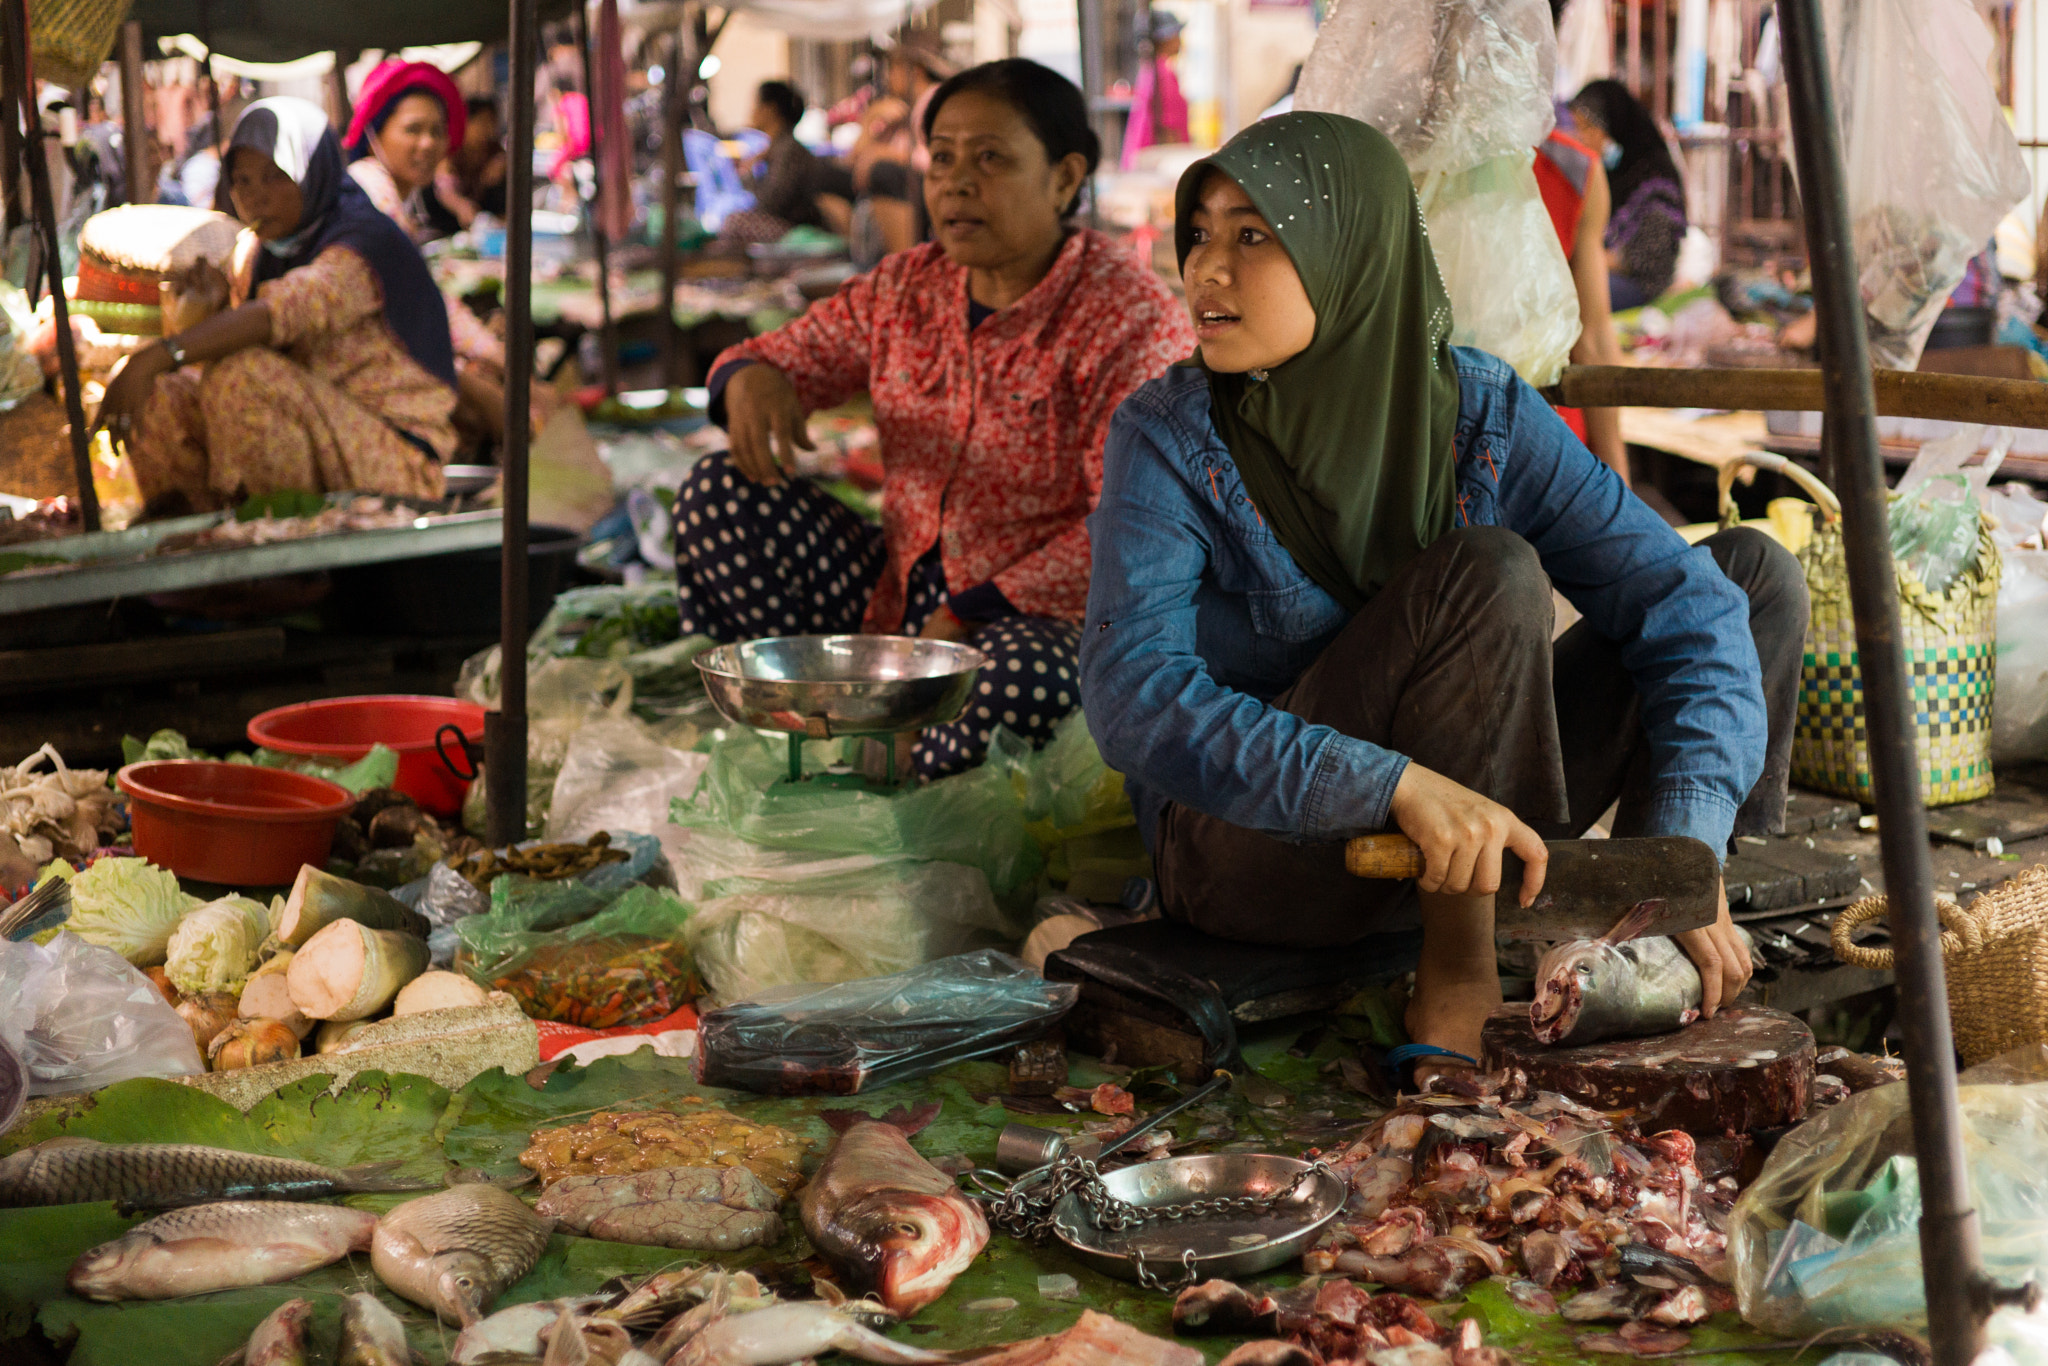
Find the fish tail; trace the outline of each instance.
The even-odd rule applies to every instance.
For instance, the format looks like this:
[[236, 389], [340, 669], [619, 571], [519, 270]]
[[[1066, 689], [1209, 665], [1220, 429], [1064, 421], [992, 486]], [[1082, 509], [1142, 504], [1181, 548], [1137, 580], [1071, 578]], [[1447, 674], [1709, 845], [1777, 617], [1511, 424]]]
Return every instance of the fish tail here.
[[1637, 903], [1602, 937], [1601, 943], [1618, 944], [1634, 939], [1644, 931], [1657, 915], [1665, 909], [1666, 901], [1661, 898], [1652, 898]]
[[437, 1189], [441, 1183], [391, 1176], [392, 1172], [402, 1164], [402, 1158], [355, 1166], [343, 1170], [344, 1188], [349, 1193], [407, 1192]]
[[907, 1135], [915, 1135], [937, 1118], [942, 1108], [942, 1101], [931, 1101], [910, 1110], [900, 1105], [877, 1117], [864, 1111], [849, 1109], [830, 1109], [820, 1112], [820, 1117], [837, 1133], [844, 1133], [855, 1123], [869, 1121], [887, 1124], [897, 1128]]

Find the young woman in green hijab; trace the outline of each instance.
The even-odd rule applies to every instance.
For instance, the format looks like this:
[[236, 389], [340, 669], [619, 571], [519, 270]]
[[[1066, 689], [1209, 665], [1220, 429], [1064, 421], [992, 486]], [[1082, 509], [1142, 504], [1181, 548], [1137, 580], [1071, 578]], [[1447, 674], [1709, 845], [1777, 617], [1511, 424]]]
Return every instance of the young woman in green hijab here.
[[[1089, 523], [1094, 554], [1081, 683], [1091, 731], [1134, 799], [1169, 917], [1226, 939], [1395, 954], [1413, 946], [1371, 935], [1422, 931], [1408, 1030], [1423, 1052], [1476, 1056], [1481, 1021], [1500, 1000], [1492, 930], [1495, 893], [1532, 901], [1544, 875], [1544, 839], [1581, 835], [1619, 800], [1613, 834], [1695, 835], [1724, 855], [1732, 836], [1781, 827], [1807, 598], [1795, 561], [1755, 531], [1725, 531], [1693, 549], [1632, 496], [1503, 361], [1450, 343], [1452, 317], [1408, 172], [1392, 145], [1370, 126], [1338, 116], [1296, 112], [1255, 125], [1180, 180], [1175, 234], [1199, 353], [1122, 404], [1106, 442], [1104, 493]], [[1342, 840], [1397, 829], [1422, 846], [1428, 869], [1414, 884], [1366, 882], [1344, 873]], [[1724, 908], [1719, 923], [1679, 941], [1703, 973], [1706, 1014], [1735, 996], [1752, 969]], [[1553, 643], [1553, 584], [1584, 617]], [[1499, 887], [1503, 848], [1530, 865], [1523, 887]]]

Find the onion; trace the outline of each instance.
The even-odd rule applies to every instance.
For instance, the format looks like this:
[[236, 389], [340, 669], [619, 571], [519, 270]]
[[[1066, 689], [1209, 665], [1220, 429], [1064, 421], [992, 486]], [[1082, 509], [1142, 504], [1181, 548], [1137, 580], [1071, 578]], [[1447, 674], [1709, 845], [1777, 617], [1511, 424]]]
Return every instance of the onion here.
[[209, 1064], [216, 1071], [225, 1071], [296, 1059], [300, 1053], [300, 1038], [288, 1023], [275, 1019], [240, 1019], [216, 1036], [208, 1050]]
[[192, 1030], [195, 1042], [201, 1053], [205, 1054], [216, 1037], [236, 1021], [238, 1014], [238, 998], [235, 994], [222, 992], [184, 997], [175, 1008]]

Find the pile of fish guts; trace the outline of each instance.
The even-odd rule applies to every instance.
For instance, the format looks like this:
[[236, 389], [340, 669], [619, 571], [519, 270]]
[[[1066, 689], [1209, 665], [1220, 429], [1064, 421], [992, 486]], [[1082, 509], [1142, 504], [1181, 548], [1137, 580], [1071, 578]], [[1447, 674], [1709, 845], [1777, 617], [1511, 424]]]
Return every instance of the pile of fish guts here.
[[[753, 1277], [708, 1266], [663, 1272], [610, 1295], [528, 1304], [490, 1313], [500, 1294], [535, 1267], [556, 1225], [517, 1196], [485, 1180], [432, 1188], [388, 1178], [388, 1165], [347, 1169], [194, 1145], [107, 1144], [81, 1138], [55, 1138], [0, 1159], [0, 1207], [112, 1201], [121, 1214], [162, 1211], [77, 1258], [67, 1277], [72, 1293], [96, 1301], [162, 1299], [286, 1281], [362, 1252], [386, 1288], [461, 1329], [449, 1359], [458, 1363], [527, 1360], [701, 1366], [779, 1366], [834, 1350], [888, 1366], [934, 1366], [952, 1357], [895, 1344], [874, 1330], [935, 1300], [984, 1247], [990, 1232], [978, 1206], [911, 1148], [908, 1131], [930, 1114], [881, 1120], [846, 1112], [831, 1117], [839, 1134], [800, 1202], [810, 1240], [860, 1300], [820, 1281], [826, 1299], [780, 1302]], [[354, 1366], [409, 1363], [402, 1323], [375, 1295], [358, 1294], [345, 1306], [339, 1361]], [[293, 1299], [263, 1321], [244, 1348], [245, 1366], [277, 1366], [306, 1360], [310, 1302]], [[382, 1214], [316, 1201], [358, 1192], [426, 1191]]]

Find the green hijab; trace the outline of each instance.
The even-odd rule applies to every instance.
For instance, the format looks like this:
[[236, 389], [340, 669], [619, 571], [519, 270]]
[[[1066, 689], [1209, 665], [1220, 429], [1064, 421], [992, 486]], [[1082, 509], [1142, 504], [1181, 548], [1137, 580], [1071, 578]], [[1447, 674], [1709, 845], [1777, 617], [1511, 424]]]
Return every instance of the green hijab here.
[[1259, 377], [1210, 372], [1213, 419], [1259, 511], [1303, 571], [1354, 613], [1405, 564], [1454, 524], [1454, 434], [1460, 391], [1450, 345], [1451, 311], [1407, 166], [1386, 136], [1361, 121], [1324, 113], [1294, 112], [1259, 122], [1186, 171], [1177, 189], [1176, 246], [1183, 267], [1190, 249], [1193, 212], [1208, 172], [1219, 171], [1242, 187], [1288, 251], [1317, 317], [1314, 339], [1306, 350]]

